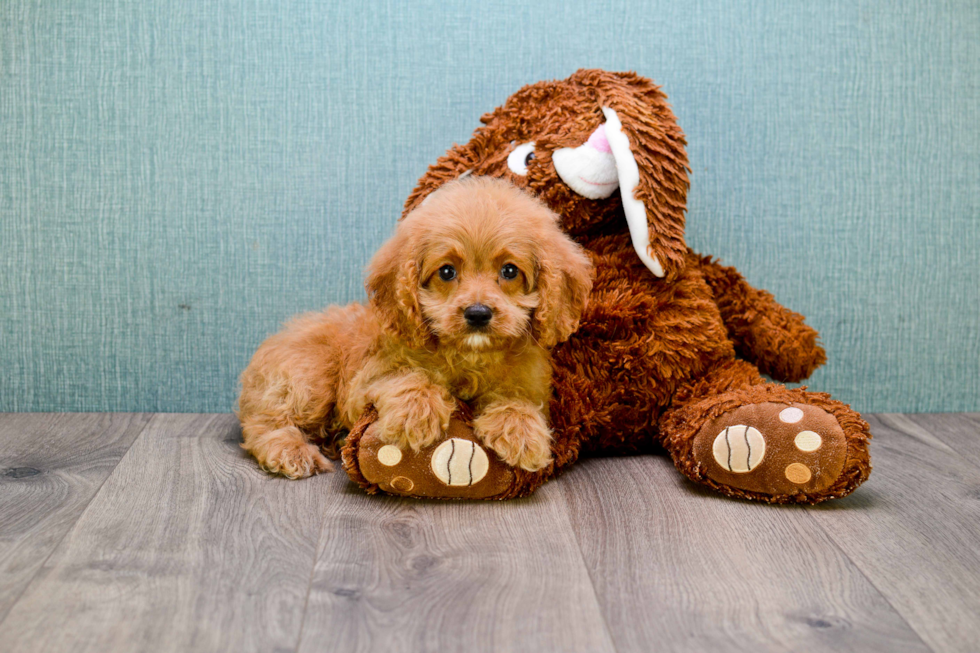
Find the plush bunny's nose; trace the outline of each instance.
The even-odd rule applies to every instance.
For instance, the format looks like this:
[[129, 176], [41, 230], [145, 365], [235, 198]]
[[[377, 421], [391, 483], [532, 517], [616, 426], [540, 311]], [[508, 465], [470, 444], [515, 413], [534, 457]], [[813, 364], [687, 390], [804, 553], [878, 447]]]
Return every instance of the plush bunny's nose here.
[[602, 124], [592, 132], [586, 142], [575, 148], [562, 148], [553, 152], [552, 159], [556, 171], [561, 179], [576, 193], [590, 199], [602, 199], [611, 196], [619, 186], [619, 177], [616, 161], [608, 139], [606, 124]]
[[493, 313], [492, 309], [487, 306], [480, 304], [474, 304], [467, 307], [464, 311], [464, 318], [469, 326], [478, 327], [486, 326], [491, 321]]
[[606, 135], [605, 124], [601, 124], [591, 135], [586, 142], [599, 152], [608, 153], [612, 151]]

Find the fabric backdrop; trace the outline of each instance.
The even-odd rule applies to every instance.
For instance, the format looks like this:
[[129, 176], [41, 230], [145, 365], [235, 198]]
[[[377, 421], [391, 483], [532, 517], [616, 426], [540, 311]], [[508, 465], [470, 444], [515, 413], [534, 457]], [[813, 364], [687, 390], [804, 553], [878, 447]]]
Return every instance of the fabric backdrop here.
[[242, 0], [93, 0], [69, 2], [0, 1], [0, 409], [37, 411], [229, 411], [236, 395], [237, 376], [260, 341], [293, 313], [363, 298], [362, 267], [390, 231], [416, 178], [455, 141], [466, 141], [481, 116], [526, 82], [565, 77], [581, 66], [636, 71], [662, 84], [688, 137], [692, 171], [687, 242], [734, 265], [819, 329], [830, 360], [808, 383], [865, 411], [980, 411], [980, 2], [903, 1], [749, 2], [602, 0], [508, 2]]

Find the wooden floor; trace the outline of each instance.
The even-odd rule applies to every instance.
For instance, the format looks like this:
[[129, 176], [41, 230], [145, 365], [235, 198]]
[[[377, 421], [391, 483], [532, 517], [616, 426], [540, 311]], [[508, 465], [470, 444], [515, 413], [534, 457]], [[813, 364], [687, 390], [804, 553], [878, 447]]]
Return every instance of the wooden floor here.
[[725, 499], [686, 482], [663, 456], [586, 460], [527, 499], [500, 503], [442, 503], [366, 496], [340, 472], [298, 482], [266, 476], [238, 449], [239, 428], [232, 415], [0, 414], [0, 648], [4, 651], [622, 651], [980, 651], [980, 414], [871, 416], [875, 470], [869, 481], [849, 498], [815, 507], [774, 507]]

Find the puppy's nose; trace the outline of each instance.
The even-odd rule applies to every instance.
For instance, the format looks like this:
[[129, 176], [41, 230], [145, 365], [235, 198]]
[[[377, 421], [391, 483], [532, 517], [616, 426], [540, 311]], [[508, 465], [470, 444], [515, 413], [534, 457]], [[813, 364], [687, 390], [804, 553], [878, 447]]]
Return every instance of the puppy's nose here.
[[491, 320], [493, 313], [492, 309], [487, 306], [480, 304], [473, 304], [464, 309], [464, 317], [468, 325], [474, 327], [482, 327], [487, 325]]

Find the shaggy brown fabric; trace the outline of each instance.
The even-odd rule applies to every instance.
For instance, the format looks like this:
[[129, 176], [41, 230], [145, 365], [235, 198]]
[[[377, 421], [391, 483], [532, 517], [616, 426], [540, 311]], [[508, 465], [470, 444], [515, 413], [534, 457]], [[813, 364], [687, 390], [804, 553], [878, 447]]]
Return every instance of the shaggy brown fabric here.
[[714, 297], [738, 354], [754, 360], [760, 371], [779, 381], [798, 382], [810, 376], [815, 370], [826, 362], [825, 351], [817, 344], [818, 332], [805, 324], [803, 316], [777, 304], [769, 292], [751, 287], [735, 268], [723, 266], [709, 256], [700, 260], [701, 269]]
[[358, 457], [360, 441], [368, 427], [377, 420], [377, 411], [373, 406], [369, 406], [355, 425], [347, 435], [341, 448], [340, 452], [343, 468], [347, 473], [350, 479], [356, 483], [369, 494], [377, 494], [380, 488], [376, 483], [372, 483], [365, 478], [361, 472]]
[[[468, 143], [454, 146], [428, 170], [406, 202], [406, 214], [439, 186], [466, 173], [506, 178], [541, 199], [562, 218], [562, 227], [590, 252], [597, 276], [578, 332], [553, 350], [554, 370], [551, 423], [554, 432], [553, 465], [536, 474], [517, 473], [511, 497], [525, 495], [585, 454], [646, 451], [658, 445], [666, 447], [682, 474], [727, 495], [770, 502], [814, 503], [849, 493], [869, 476], [868, 425], [850, 408], [824, 394], [789, 389], [763, 380], [760, 370], [777, 380], [798, 382], [826, 361], [815, 330], [803, 323], [803, 317], [779, 305], [769, 293], [751, 287], [735, 269], [689, 251], [683, 239], [688, 184], [685, 139], [659, 87], [637, 74], [582, 70], [565, 80], [542, 82], [522, 88], [498, 108], [480, 118], [482, 123]], [[816, 405], [836, 418], [848, 444], [839, 475], [828, 488], [815, 492], [795, 491], [747, 492], [708, 477], [708, 461], [699, 460], [693, 442], [702, 429], [725, 413], [746, 405], [764, 403]], [[651, 254], [661, 262], [666, 276], [657, 279], [641, 262], [633, 248], [619, 191], [604, 199], [588, 199], [575, 192], [558, 177], [551, 156], [556, 149], [581, 146], [605, 120], [602, 107], [615, 109], [639, 169], [640, 182], [633, 194], [646, 205]], [[506, 162], [515, 145], [535, 143], [525, 176], [513, 173]], [[773, 450], [788, 451], [789, 443], [772, 443]]]

